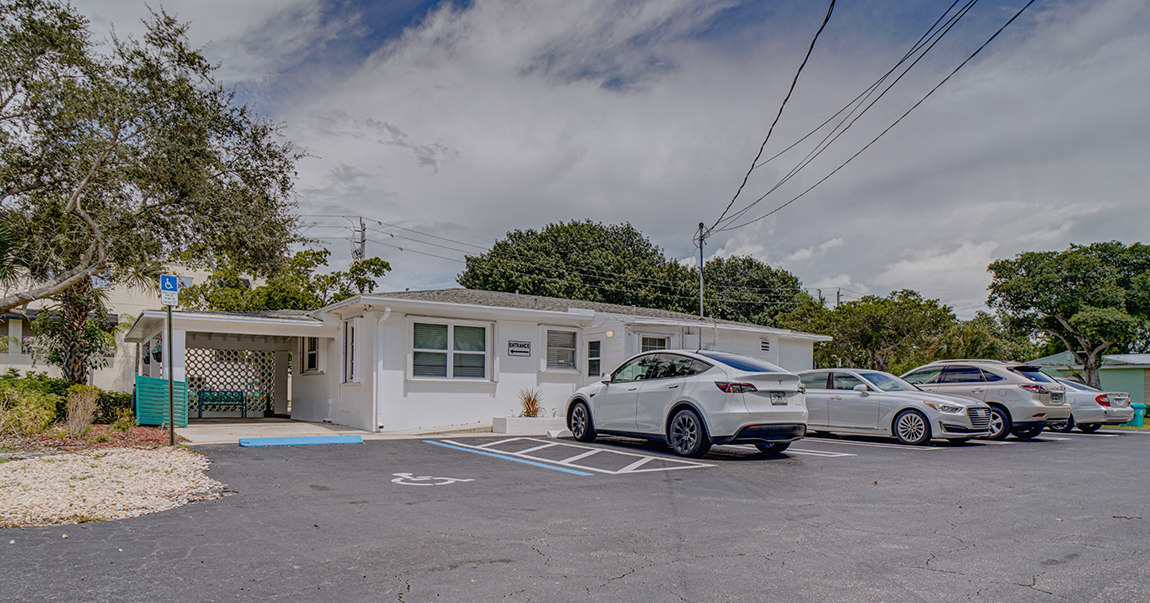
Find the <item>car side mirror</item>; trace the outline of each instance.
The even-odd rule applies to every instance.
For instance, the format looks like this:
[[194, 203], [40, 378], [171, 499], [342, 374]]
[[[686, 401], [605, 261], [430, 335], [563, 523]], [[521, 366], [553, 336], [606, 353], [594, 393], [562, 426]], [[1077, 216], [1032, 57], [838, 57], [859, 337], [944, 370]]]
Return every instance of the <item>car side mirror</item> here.
[[611, 379], [604, 379], [600, 381], [602, 382], [601, 383], [605, 385], [609, 385], [611, 383]]
[[853, 390], [863, 395], [867, 395], [869, 391], [868, 386], [864, 384], [859, 384], [855, 386], [854, 385]]

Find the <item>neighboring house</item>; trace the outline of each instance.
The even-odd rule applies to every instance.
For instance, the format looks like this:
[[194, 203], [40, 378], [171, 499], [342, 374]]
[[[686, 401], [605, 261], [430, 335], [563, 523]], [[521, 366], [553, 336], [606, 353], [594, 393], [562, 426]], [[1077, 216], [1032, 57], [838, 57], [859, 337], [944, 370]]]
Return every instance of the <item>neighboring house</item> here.
[[[812, 368], [813, 344], [828, 337], [738, 322], [703, 320], [687, 314], [638, 307], [464, 289], [446, 289], [356, 296], [313, 312], [230, 313], [210, 312], [175, 312], [173, 323], [173, 377], [189, 384], [189, 417], [199, 415], [198, 399], [220, 400], [228, 392], [246, 392], [258, 405], [247, 407], [250, 413], [287, 414], [296, 419], [337, 423], [371, 431], [390, 431], [475, 424], [518, 413], [518, 394], [521, 389], [539, 389], [548, 414], [558, 412], [574, 389], [602, 378], [629, 356], [643, 351], [678, 348], [720, 349], [757, 356], [794, 371]], [[140, 345], [141, 357], [166, 339], [166, 313], [156, 310], [144, 311], [124, 339]], [[162, 376], [162, 366], [154, 359], [147, 365], [140, 363], [140, 375]]]
[[[1150, 354], [1115, 354], [1103, 356], [1099, 372], [1100, 385], [1103, 390], [1127, 392], [1131, 395], [1131, 403], [1145, 403], [1150, 397]], [[1042, 367], [1043, 372], [1060, 377], [1066, 377], [1083, 370], [1082, 365], [1073, 364], [1073, 358], [1069, 352], [1064, 352], [1030, 361], [1028, 364]]]

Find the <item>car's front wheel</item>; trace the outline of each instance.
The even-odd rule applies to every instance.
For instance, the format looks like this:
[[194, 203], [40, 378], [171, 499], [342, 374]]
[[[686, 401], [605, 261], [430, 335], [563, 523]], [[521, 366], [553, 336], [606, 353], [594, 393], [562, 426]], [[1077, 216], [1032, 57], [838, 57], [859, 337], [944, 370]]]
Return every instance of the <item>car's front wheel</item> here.
[[568, 425], [573, 437], [577, 440], [583, 442], [591, 442], [595, 440], [597, 435], [593, 425], [591, 414], [586, 402], [579, 401], [573, 406], [570, 412], [568, 420]]
[[931, 429], [927, 418], [918, 411], [909, 409], [902, 411], [894, 420], [894, 433], [901, 444], [920, 445], [929, 444], [931, 437]]
[[1031, 439], [1039, 435], [1043, 430], [1043, 425], [1013, 429], [1011, 433], [1017, 438], [1026, 440]]
[[1012, 422], [1008, 412], [1003, 408], [991, 406], [991, 416], [989, 425], [990, 429], [990, 433], [983, 437], [990, 440], [1004, 440], [1009, 434], [1012, 426]]
[[700, 416], [693, 409], [684, 409], [677, 412], [672, 419], [669, 428], [669, 442], [674, 452], [680, 456], [696, 458], [704, 456], [710, 449], [711, 443], [704, 424]]
[[789, 442], [782, 442], [784, 443], [762, 444], [755, 444], [756, 448], [762, 453], [769, 456], [773, 456], [781, 453], [789, 447], [791, 443]]
[[1098, 430], [1102, 425], [1098, 423], [1089, 423], [1087, 424], [1078, 424], [1077, 427], [1080, 430], [1085, 433], [1092, 433]]

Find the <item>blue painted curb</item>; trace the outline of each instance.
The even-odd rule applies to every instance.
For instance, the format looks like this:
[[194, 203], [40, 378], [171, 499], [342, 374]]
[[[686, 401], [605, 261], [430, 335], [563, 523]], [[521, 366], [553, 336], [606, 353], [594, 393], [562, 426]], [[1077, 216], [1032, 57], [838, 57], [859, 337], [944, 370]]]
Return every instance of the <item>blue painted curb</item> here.
[[335, 444], [363, 444], [362, 436], [354, 435], [344, 435], [342, 436], [326, 436], [292, 437], [246, 438], [239, 439], [239, 447], [263, 447], [320, 445]]

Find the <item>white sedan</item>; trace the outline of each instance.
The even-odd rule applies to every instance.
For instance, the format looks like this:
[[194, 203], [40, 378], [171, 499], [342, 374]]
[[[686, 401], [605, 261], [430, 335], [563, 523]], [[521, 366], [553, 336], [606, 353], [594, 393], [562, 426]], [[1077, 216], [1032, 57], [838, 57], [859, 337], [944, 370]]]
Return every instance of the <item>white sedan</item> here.
[[777, 454], [805, 435], [807, 412], [798, 376], [768, 362], [748, 356], [712, 351], [665, 350], [640, 354], [626, 361], [603, 381], [578, 389], [569, 400], [566, 409], [567, 424], [576, 440], [591, 442], [600, 434], [622, 435], [667, 442], [677, 455], [692, 457], [704, 456], [713, 444], [753, 444], [766, 454]]
[[805, 388], [809, 416], [808, 425], [811, 431], [859, 435], [893, 436], [905, 444], [926, 445], [934, 438], [962, 441], [989, 434], [991, 410], [985, 403], [967, 398], [926, 392], [896, 376], [880, 371], [836, 368], [804, 371], [798, 373]]
[[1105, 392], [1074, 381], [1058, 378], [1058, 382], [1065, 386], [1065, 396], [1071, 407], [1071, 416], [1066, 422], [1047, 427], [1050, 431], [1069, 432], [1076, 426], [1081, 431], [1087, 433], [1093, 432], [1103, 425], [1115, 425], [1132, 421], [1135, 411], [1130, 405], [1130, 394], [1123, 392]]

